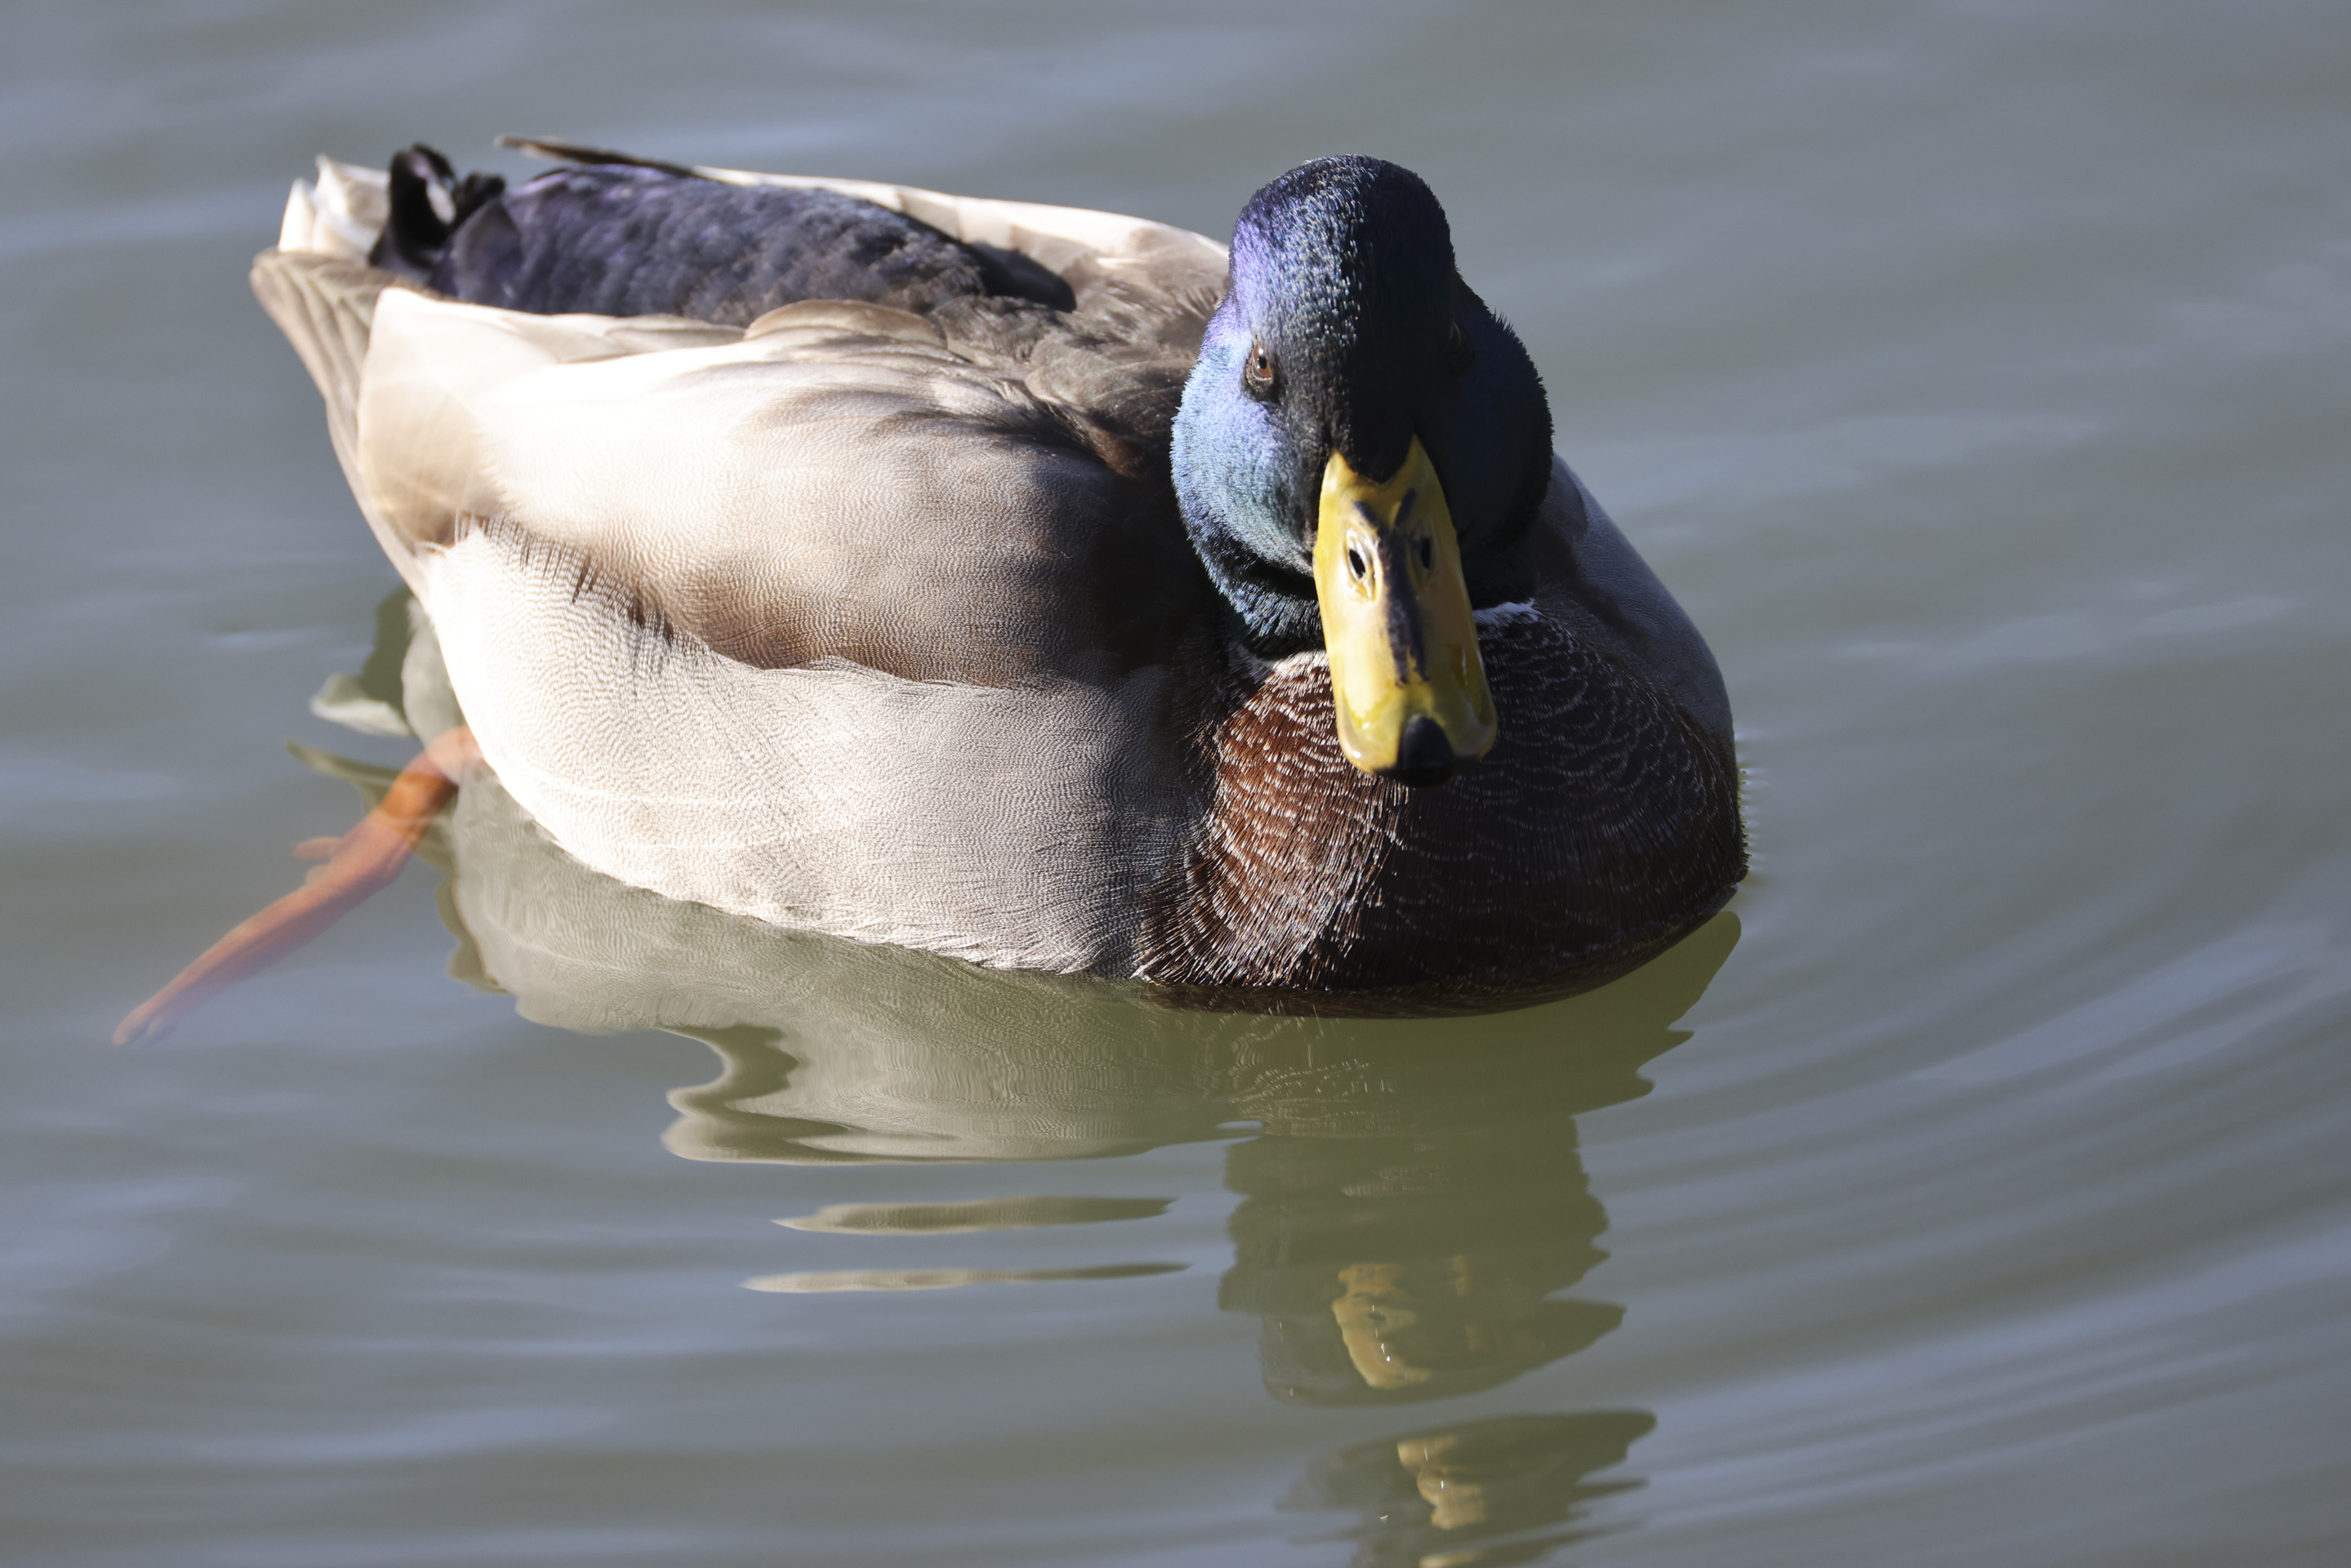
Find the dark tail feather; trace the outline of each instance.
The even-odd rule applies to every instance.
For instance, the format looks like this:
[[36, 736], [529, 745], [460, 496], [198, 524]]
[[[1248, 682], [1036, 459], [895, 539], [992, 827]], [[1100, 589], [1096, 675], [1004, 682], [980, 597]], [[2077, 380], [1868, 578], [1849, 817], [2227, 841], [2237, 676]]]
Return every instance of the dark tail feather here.
[[475, 172], [459, 179], [446, 158], [432, 147], [418, 143], [395, 155], [388, 164], [390, 217], [369, 258], [371, 265], [419, 282], [429, 282], [455, 232], [474, 212], [503, 193], [506, 182], [498, 175]]
[[502, 135], [496, 138], [496, 144], [552, 161], [581, 165], [617, 165], [645, 168], [686, 177], [698, 177], [695, 169], [660, 160], [592, 147], [563, 139]]

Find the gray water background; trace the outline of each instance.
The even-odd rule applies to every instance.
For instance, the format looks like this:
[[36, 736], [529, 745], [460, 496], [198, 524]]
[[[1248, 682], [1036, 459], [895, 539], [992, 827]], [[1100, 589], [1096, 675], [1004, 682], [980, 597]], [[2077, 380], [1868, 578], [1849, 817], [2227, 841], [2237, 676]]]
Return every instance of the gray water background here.
[[[1087, 6], [14, 2], [0, 17], [1, 828], [5, 1005], [0, 1096], [0, 1558], [12, 1564], [842, 1563], [2331, 1564], [2351, 1560], [2351, 12], [2314, 2]], [[1617, 988], [1509, 1019], [1370, 1027], [1169, 1019], [1113, 994], [989, 990], [925, 967], [686, 941], [716, 966], [645, 1004], [703, 1036], [556, 1029], [452, 977], [442, 875], [423, 864], [318, 944], [149, 1049], [106, 1048], [118, 1017], [227, 925], [294, 883], [287, 841], [347, 827], [357, 798], [287, 757], [286, 738], [378, 765], [406, 752], [313, 718], [309, 694], [365, 658], [392, 582], [335, 471], [312, 391], [242, 281], [313, 153], [371, 162], [422, 136], [475, 165], [527, 172], [489, 137], [561, 132], [664, 156], [1140, 213], [1221, 235], [1255, 185], [1309, 155], [1365, 151], [1416, 168], [1447, 204], [1466, 275], [1521, 331], [1550, 384], [1561, 446], [1709, 635], [1737, 709], [1757, 868], [1725, 922]], [[1457, 1333], [1472, 1375], [1374, 1388], [1334, 1347], [1343, 1301], [1385, 1291]]]

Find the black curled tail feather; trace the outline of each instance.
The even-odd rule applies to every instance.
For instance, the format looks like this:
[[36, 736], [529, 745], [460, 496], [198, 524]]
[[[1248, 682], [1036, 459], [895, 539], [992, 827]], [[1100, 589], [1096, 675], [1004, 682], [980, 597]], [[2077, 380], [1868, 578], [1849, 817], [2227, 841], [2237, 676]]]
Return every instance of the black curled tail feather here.
[[388, 167], [389, 218], [368, 259], [372, 266], [420, 283], [429, 282], [457, 228], [476, 210], [498, 197], [507, 186], [503, 177], [476, 172], [459, 178], [448, 160], [435, 149], [419, 142], [393, 156]]

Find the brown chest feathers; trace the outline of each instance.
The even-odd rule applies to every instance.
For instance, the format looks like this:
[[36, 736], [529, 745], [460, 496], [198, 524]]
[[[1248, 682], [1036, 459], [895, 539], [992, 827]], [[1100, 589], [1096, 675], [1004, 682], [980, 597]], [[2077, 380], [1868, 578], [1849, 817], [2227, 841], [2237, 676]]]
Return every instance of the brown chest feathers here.
[[1500, 735], [1490, 756], [1441, 788], [1418, 790], [1370, 777], [1347, 764], [1335, 743], [1327, 670], [1319, 659], [1225, 671], [1207, 683], [1197, 758], [1207, 809], [1146, 902], [1136, 965], [1141, 977], [1176, 986], [1307, 988], [1402, 1004], [1476, 1007], [1536, 1000], [1599, 985], [1655, 955], [1720, 907], [1746, 870], [1734, 759], [1646, 682], [1548, 619], [1529, 618], [1484, 639]]

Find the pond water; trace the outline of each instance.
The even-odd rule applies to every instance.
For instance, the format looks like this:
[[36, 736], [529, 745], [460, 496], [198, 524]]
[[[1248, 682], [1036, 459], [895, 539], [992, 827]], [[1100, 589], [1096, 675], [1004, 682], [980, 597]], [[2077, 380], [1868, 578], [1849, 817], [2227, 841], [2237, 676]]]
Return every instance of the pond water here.
[[[674, 5], [16, 0], [0, 22], [6, 509], [0, 815], [7, 925], [0, 1232], [0, 1555], [12, 1564], [2331, 1564], [2351, 1560], [2351, 24], [2328, 3], [1506, 5]], [[226, 926], [294, 884], [288, 841], [348, 827], [363, 785], [409, 749], [314, 717], [310, 694], [368, 659], [392, 580], [341, 485], [309, 385], [243, 281], [313, 153], [373, 162], [416, 137], [513, 174], [498, 131], [561, 133], [691, 162], [860, 177], [1147, 214], [1220, 235], [1258, 183], [1309, 155], [1367, 151], [1418, 169], [1448, 205], [1467, 276], [1518, 326], [1550, 382], [1562, 448], [1710, 637], [1737, 710], [1756, 871], [1724, 916], [1629, 979], [1562, 1005], [1475, 1019], [1353, 1023], [1170, 1012], [1116, 988], [1012, 976], [746, 926], [600, 882], [548, 850], [494, 788], [471, 789], [396, 886], [156, 1046], [108, 1049], [117, 1019]]]

